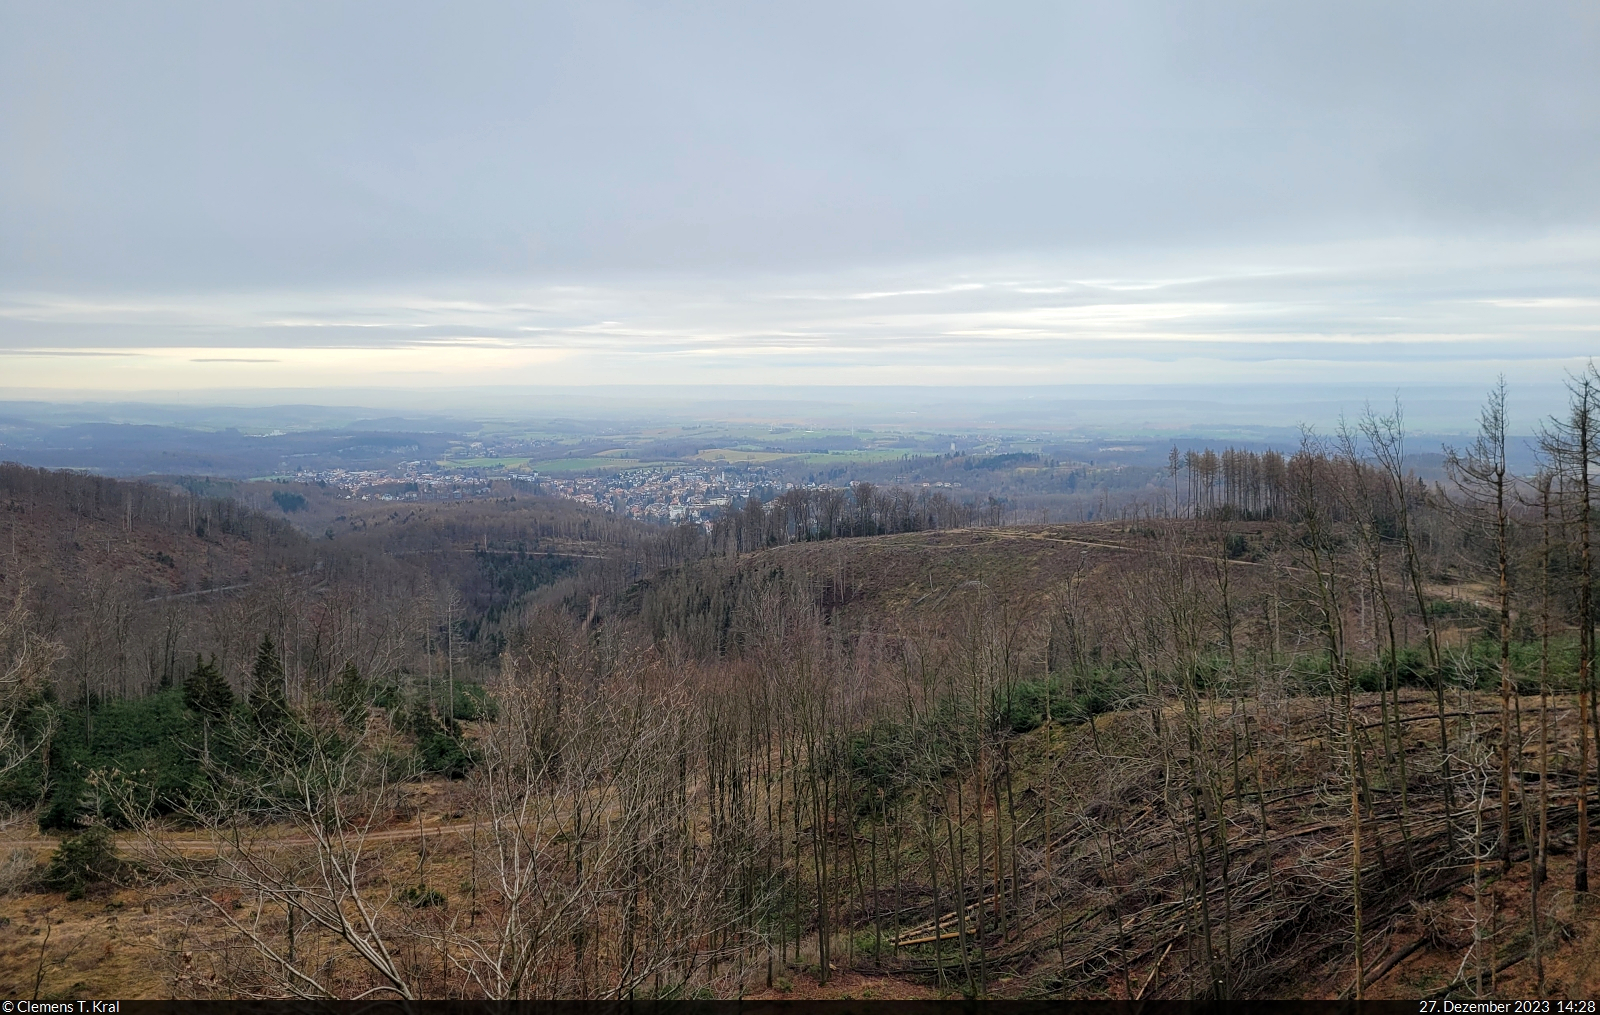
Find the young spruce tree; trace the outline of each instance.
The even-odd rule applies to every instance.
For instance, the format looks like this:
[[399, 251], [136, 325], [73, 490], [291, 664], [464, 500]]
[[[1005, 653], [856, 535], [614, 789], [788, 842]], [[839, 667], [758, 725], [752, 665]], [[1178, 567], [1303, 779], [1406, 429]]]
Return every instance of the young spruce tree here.
[[252, 672], [252, 680], [248, 701], [252, 715], [263, 729], [271, 729], [281, 726], [288, 712], [284, 684], [284, 668], [269, 634], [262, 638]]
[[346, 662], [332, 695], [338, 707], [344, 726], [358, 732], [366, 729], [371, 694], [366, 681], [361, 676], [354, 662]]
[[233, 691], [221, 674], [214, 655], [208, 663], [197, 653], [194, 668], [184, 685], [183, 694], [185, 707], [199, 714], [209, 722], [222, 720], [231, 711], [234, 701]]

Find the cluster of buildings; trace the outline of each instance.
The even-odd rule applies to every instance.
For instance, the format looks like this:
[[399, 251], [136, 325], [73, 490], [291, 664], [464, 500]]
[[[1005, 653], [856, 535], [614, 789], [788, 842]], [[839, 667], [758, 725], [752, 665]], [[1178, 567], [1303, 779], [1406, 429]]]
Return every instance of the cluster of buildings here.
[[293, 477], [295, 482], [333, 487], [353, 494], [379, 484], [392, 483], [395, 477], [387, 470], [350, 470], [337, 468], [319, 470], [303, 469], [296, 472]]
[[671, 524], [690, 522], [707, 524], [731, 504], [750, 495], [752, 489], [766, 485], [766, 471], [758, 466], [730, 474], [724, 470], [664, 466], [630, 469], [611, 476], [556, 477], [548, 476], [536, 477], [540, 492], [568, 498], [643, 521]]
[[393, 470], [348, 470], [340, 468], [320, 470], [302, 470], [295, 473], [294, 481], [332, 487], [346, 492], [351, 498], [392, 501], [459, 499], [489, 494], [494, 478], [456, 473], [436, 473], [426, 470], [433, 462], [405, 462]]
[[435, 471], [434, 462], [406, 462], [391, 470], [362, 470], [332, 469], [298, 471], [293, 478], [298, 482], [319, 484], [340, 489], [352, 498], [391, 501], [458, 499], [491, 495], [494, 483], [510, 482], [536, 493], [562, 497], [642, 521], [664, 524], [698, 523], [708, 525], [726, 508], [750, 496], [752, 491], [786, 487], [760, 466], [747, 466], [732, 472], [704, 467], [659, 466], [629, 469], [609, 476], [567, 476], [505, 470]]

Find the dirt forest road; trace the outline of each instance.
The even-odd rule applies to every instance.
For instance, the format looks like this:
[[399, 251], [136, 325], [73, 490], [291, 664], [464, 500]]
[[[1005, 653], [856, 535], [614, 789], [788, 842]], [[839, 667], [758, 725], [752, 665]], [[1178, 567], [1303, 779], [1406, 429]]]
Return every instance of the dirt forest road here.
[[[361, 841], [367, 844], [434, 838], [451, 834], [461, 835], [470, 834], [474, 826], [472, 822], [441, 822], [432, 824], [392, 826], [360, 834]], [[17, 831], [0, 831], [0, 854], [14, 850], [53, 851], [66, 836], [27, 835]], [[229, 843], [222, 835], [208, 836], [185, 833], [162, 837], [163, 843], [185, 853], [203, 853], [212, 852]], [[311, 835], [295, 834], [275, 839], [268, 831], [256, 830], [244, 841], [251, 846], [267, 845], [289, 847], [308, 847], [316, 844]], [[127, 852], [149, 852], [149, 844], [143, 836], [127, 833], [113, 835], [113, 840], [119, 850]]]

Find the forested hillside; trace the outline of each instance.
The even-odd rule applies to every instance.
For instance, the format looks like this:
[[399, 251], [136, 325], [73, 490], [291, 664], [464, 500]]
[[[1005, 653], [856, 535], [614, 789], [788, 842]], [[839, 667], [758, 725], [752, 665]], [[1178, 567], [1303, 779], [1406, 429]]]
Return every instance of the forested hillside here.
[[[1503, 391], [1492, 392], [1477, 439], [1448, 453], [1441, 482], [1411, 472], [1399, 415], [1369, 417], [1278, 459], [1226, 453], [1172, 459], [1170, 501], [1097, 524], [996, 527], [981, 516], [920, 520], [900, 495], [858, 490], [832, 507], [815, 494], [747, 509], [710, 531], [637, 529], [508, 496], [461, 504], [364, 506], [315, 539], [245, 511], [232, 526], [131, 520], [124, 526], [127, 568], [159, 538], [202, 556], [227, 536], [239, 589], [143, 603], [119, 652], [139, 662], [172, 643], [181, 665], [130, 664], [127, 682], [73, 667], [71, 609], [11, 640], [15, 687], [33, 695], [9, 742], [11, 805], [33, 822], [71, 833], [43, 873], [13, 878], [19, 890], [143, 900], [153, 990], [207, 997], [305, 996], [494, 997], [978, 996], [1136, 998], [1590, 996], [1600, 983], [1583, 958], [1599, 942], [1587, 869], [1599, 767], [1594, 679], [1592, 506], [1599, 377], [1588, 374], [1546, 424], [1539, 473], [1508, 471]], [[121, 516], [60, 495], [98, 540]], [[136, 715], [163, 717], [159, 742], [138, 741]]]
[[439, 505], [399, 513], [351, 510], [345, 539], [311, 538], [276, 513], [255, 510], [230, 497], [195, 493], [230, 492], [215, 482], [155, 485], [0, 464], [0, 503], [5, 509], [7, 551], [0, 566], [9, 652], [5, 728], [11, 760], [0, 764], [0, 806], [34, 812], [43, 828], [67, 828], [114, 816], [86, 796], [89, 773], [98, 768], [149, 768], [164, 810], [175, 808], [204, 774], [186, 744], [201, 733], [185, 691], [197, 674], [209, 674], [241, 704], [257, 688], [263, 643], [272, 644], [275, 692], [290, 709], [305, 709], [340, 692], [452, 719], [474, 714], [484, 678], [498, 672], [501, 616], [532, 592], [580, 596], [610, 568], [643, 566], [622, 552], [648, 532], [603, 518], [584, 518], [572, 505], [536, 496]]

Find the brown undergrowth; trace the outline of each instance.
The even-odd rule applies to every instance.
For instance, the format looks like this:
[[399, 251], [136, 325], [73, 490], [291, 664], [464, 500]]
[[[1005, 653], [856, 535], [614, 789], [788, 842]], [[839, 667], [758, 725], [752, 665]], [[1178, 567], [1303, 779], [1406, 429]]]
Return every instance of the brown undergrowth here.
[[[1015, 817], [985, 805], [987, 817], [1016, 848], [1017, 867], [996, 885], [970, 882], [964, 918], [948, 903], [934, 908], [932, 884], [909, 874], [896, 886], [842, 901], [830, 938], [828, 983], [821, 982], [815, 941], [802, 939], [780, 961], [756, 940], [717, 954], [698, 991], [728, 996], [883, 998], [952, 995], [971, 990], [970, 969], [991, 996], [1182, 997], [1206, 992], [1213, 965], [1222, 967], [1234, 996], [1337, 997], [1352, 986], [1351, 830], [1348, 789], [1341, 777], [1336, 703], [1303, 698], [1200, 708], [1213, 744], [1226, 744], [1230, 724], [1242, 734], [1237, 771], [1225, 750], [1215, 802], [1196, 808], [1184, 782], [1191, 760], [1151, 731], [1182, 723], [1180, 708], [1104, 715], [1091, 724], [1046, 727], [1019, 738], [1013, 748]], [[1533, 996], [1539, 986], [1531, 951], [1527, 843], [1516, 837], [1508, 870], [1491, 854], [1498, 793], [1490, 781], [1469, 796], [1472, 751], [1493, 759], [1495, 700], [1454, 695], [1446, 718], [1459, 754], [1455, 811], [1446, 814], [1433, 697], [1412, 693], [1403, 699], [1397, 744], [1410, 761], [1404, 814], [1397, 787], [1375, 777], [1362, 815], [1365, 964], [1371, 998], [1480, 993], [1501, 996]], [[207, 897], [143, 864], [138, 842], [124, 835], [119, 843], [134, 875], [126, 885], [92, 887], [81, 900], [16, 888], [0, 901], [0, 981], [38, 997], [235, 996], [248, 971], [262, 994], [272, 992], [259, 950], [227, 925], [224, 912], [286, 951], [289, 914], [266, 897], [219, 884]], [[504, 917], [505, 899], [488, 873], [472, 782], [411, 784], [368, 835], [393, 947], [420, 997], [472, 995], [454, 950], [480, 928]], [[1594, 901], [1571, 890], [1577, 724], [1570, 701], [1554, 701], [1548, 808], [1550, 858], [1539, 927], [1546, 996], [1582, 997], [1600, 985]], [[302, 927], [297, 947], [324, 950], [328, 982], [355, 991], [369, 981], [350, 956]], [[1536, 756], [1526, 726], [1515, 803], [1518, 827], [1537, 828]], [[316, 852], [286, 828], [260, 838], [283, 860]], [[928, 859], [913, 837], [895, 862], [912, 872]], [[5, 845], [46, 857], [46, 843], [13, 833]], [[1374, 738], [1376, 700], [1356, 702]], [[172, 840], [194, 856], [194, 833], [172, 832]], [[1368, 744], [1374, 774], [1383, 748]], [[1208, 917], [1215, 961], [1204, 950]], [[1537, 701], [1522, 701], [1524, 717], [1536, 715]], [[1055, 803], [1046, 821], [1046, 784]], [[1206, 893], [1194, 873], [1204, 865]]]

